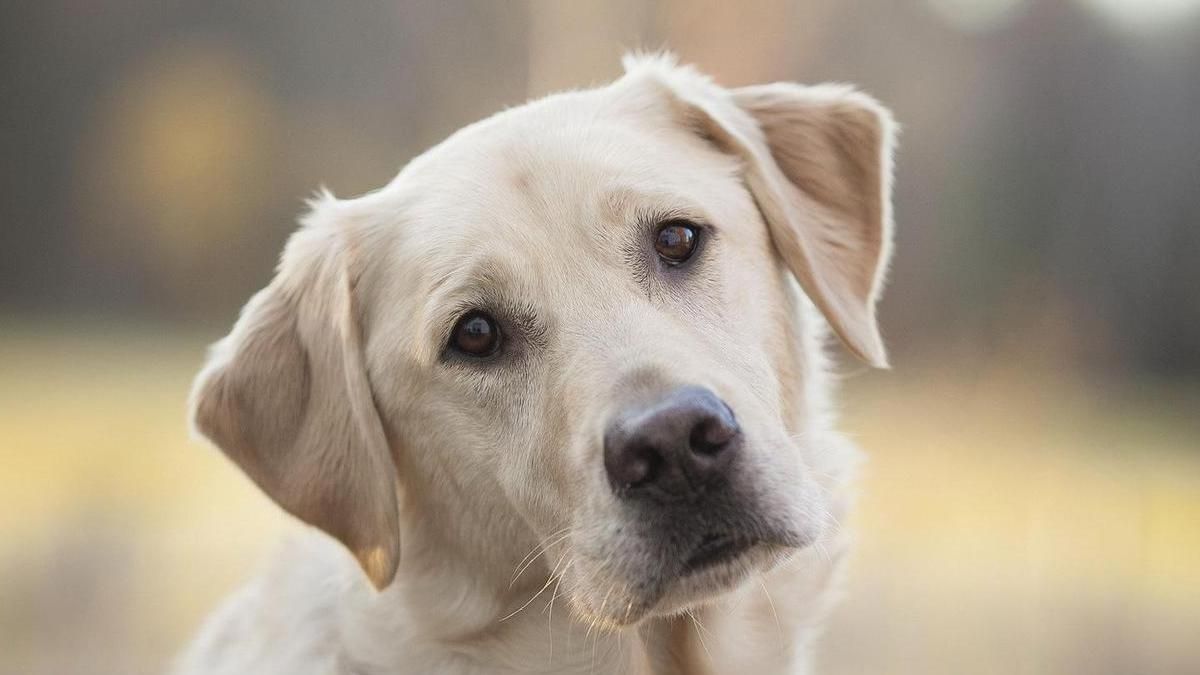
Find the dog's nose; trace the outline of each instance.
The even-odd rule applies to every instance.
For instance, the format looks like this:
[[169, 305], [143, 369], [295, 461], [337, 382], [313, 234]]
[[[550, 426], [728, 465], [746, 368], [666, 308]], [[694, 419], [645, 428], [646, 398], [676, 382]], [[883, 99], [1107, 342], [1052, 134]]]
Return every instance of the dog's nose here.
[[618, 496], [625, 498], [644, 496], [666, 499], [694, 496], [725, 480], [728, 469], [738, 452], [742, 436], [737, 422], [728, 406], [711, 391], [697, 387], [682, 387], [654, 404], [625, 411], [610, 423], [604, 437], [604, 461], [610, 484]]

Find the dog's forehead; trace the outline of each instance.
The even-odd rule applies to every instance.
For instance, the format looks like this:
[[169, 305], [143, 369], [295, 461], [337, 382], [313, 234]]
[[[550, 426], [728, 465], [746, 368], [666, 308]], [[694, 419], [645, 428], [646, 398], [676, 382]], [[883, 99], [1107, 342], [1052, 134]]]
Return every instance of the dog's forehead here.
[[502, 113], [459, 132], [409, 164], [392, 183], [369, 200], [382, 215], [375, 253], [375, 301], [405, 308], [388, 314], [401, 324], [396, 330], [413, 336], [414, 352], [432, 360], [428, 345], [436, 344], [463, 308], [507, 305], [561, 320], [588, 320], [577, 299], [588, 296], [593, 307], [622, 305], [620, 289], [641, 294], [630, 251], [657, 221], [681, 217], [711, 223], [729, 235], [730, 247], [764, 248], [764, 239], [754, 202], [740, 177], [740, 163], [673, 118], [668, 108], [611, 96], [607, 89], [558, 95]]
[[[630, 229], [658, 216], [685, 215], [699, 220], [727, 218], [720, 210], [745, 206], [744, 192], [735, 178], [737, 161], [717, 151], [687, 129], [673, 123], [666, 113], [644, 103], [637, 105], [607, 89], [557, 95], [501, 113], [458, 132], [411, 163], [388, 189], [403, 196], [401, 253], [413, 272], [424, 269], [425, 287], [448, 284], [444, 270], [464, 270], [488, 261], [490, 269], [503, 268], [533, 284], [576, 265], [580, 256], [613, 257], [628, 240]], [[455, 275], [455, 283], [470, 279], [467, 273]]]
[[736, 162], [715, 151], [686, 129], [670, 124], [667, 118], [652, 108], [630, 109], [625, 99], [603, 90], [558, 95], [507, 111], [458, 132], [412, 164], [399, 178], [416, 197], [414, 213], [419, 220], [437, 221], [435, 228], [423, 227], [433, 237], [476, 232], [491, 239], [519, 242], [536, 235], [553, 236], [587, 233], [603, 236], [605, 226], [626, 224], [635, 210], [701, 208], [721, 182], [727, 184]]

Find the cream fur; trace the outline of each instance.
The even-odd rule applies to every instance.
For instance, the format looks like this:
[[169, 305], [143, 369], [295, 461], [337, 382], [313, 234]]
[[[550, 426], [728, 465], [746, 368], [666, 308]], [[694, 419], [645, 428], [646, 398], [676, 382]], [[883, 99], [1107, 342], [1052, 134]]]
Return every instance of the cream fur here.
[[[833, 597], [848, 534], [840, 528], [858, 452], [833, 429], [829, 364], [823, 350], [827, 322], [850, 350], [876, 366], [887, 364], [873, 312], [891, 250], [890, 177], [894, 124], [879, 103], [846, 87], [779, 84], [728, 91], [666, 57], [631, 57], [624, 77], [604, 88], [559, 94], [502, 113], [464, 129], [412, 162], [382, 190], [349, 201], [322, 194], [283, 254], [275, 281], [251, 300], [230, 335], [215, 346], [193, 392], [194, 423], [282, 507], [320, 530], [291, 544], [273, 565], [216, 612], [178, 664], [178, 674], [639, 673], [807, 673], [811, 646]], [[664, 596], [640, 605], [636, 546], [619, 533], [620, 518], [598, 460], [599, 428], [630, 393], [626, 379], [635, 370], [647, 382], [705, 385], [731, 405], [748, 436], [747, 458], [770, 518], [785, 524], [809, 544], [797, 550], [749, 555], [739, 567], [678, 582]], [[646, 235], [642, 221], [684, 216], [715, 227], [702, 265], [682, 288], [634, 267]], [[458, 314], [481, 303], [500, 304], [526, 321], [506, 362], [484, 369], [445, 360], [446, 332]]]

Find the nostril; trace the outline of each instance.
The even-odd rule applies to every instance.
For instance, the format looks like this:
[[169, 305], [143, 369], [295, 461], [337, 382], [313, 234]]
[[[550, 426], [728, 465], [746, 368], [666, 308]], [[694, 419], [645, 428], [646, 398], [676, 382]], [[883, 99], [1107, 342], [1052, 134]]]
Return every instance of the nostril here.
[[632, 490], [655, 481], [662, 468], [662, 458], [653, 448], [642, 446], [631, 446], [623, 451], [606, 458], [607, 469], [611, 482], [620, 490]]
[[722, 451], [738, 433], [738, 427], [731, 417], [727, 419], [725, 415], [711, 415], [702, 419], [693, 427], [689, 439], [690, 447], [694, 453], [704, 455], [714, 455]]

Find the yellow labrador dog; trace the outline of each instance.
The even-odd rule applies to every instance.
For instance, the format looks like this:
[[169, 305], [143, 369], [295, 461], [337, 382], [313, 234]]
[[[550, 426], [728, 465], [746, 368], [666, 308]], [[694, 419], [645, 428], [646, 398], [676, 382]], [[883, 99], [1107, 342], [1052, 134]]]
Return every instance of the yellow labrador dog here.
[[462, 130], [412, 162], [382, 190], [349, 201], [322, 195], [287, 245], [273, 282], [249, 301], [230, 335], [216, 345], [193, 390], [194, 425], [285, 510], [326, 533], [292, 545], [274, 565], [215, 614], [178, 666], [185, 674], [636, 673], [802, 673], [830, 600], [847, 536], [838, 529], [856, 452], [832, 427], [829, 366], [822, 350], [828, 329], [867, 364], [886, 366], [874, 308], [890, 253], [892, 119], [876, 101], [845, 86], [780, 83], [729, 90], [666, 57], [630, 57], [623, 77], [603, 88], [558, 94], [499, 114]]

